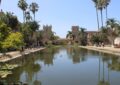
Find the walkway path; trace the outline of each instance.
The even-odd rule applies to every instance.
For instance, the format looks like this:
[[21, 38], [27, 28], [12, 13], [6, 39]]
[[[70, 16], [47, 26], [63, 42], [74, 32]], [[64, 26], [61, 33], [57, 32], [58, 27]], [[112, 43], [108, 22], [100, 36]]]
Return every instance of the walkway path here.
[[46, 48], [34, 48], [30, 49], [24, 49], [26, 50], [21, 53], [19, 52], [21, 51], [15, 51], [6, 53], [7, 56], [3, 56], [1, 53], [0, 58], [0, 62], [5, 62], [15, 59], [24, 55], [25, 55], [35, 52], [45, 49]]
[[120, 48], [108, 47], [101, 47], [89, 46], [80, 46], [78, 47], [83, 48], [96, 51], [102, 52], [115, 55], [120, 56]]

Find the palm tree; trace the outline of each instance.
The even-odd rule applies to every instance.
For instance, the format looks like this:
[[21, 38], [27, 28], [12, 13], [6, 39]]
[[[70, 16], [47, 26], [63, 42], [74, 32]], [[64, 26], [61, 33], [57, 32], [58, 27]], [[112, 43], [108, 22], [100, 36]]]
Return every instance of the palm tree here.
[[25, 12], [28, 6], [28, 3], [27, 5], [26, 0], [19, 0], [18, 2], [18, 6], [23, 12], [23, 19], [25, 23]]
[[110, 18], [112, 19], [108, 19], [106, 23], [107, 23], [107, 27], [108, 26], [113, 30], [114, 30], [118, 23], [117, 22], [114, 18]]
[[120, 27], [119, 26], [118, 22], [114, 19], [108, 19], [107, 23], [106, 21], [108, 29], [109, 41], [110, 39], [112, 46], [114, 44], [114, 40], [117, 35], [118, 35], [117, 32], [119, 30], [116, 30]]
[[108, 18], [108, 6], [111, 0], [105, 0], [104, 5], [105, 3], [105, 7], [104, 7], [106, 11], [106, 22]]
[[72, 44], [74, 40], [74, 36], [72, 32], [70, 31], [69, 30], [66, 36], [66, 38], [70, 39], [69, 42], [69, 44]]
[[68, 31], [66, 38], [68, 38], [73, 39], [73, 35], [71, 31]]
[[86, 45], [87, 43], [87, 37], [85, 31], [86, 29], [81, 27], [79, 32], [80, 42], [81, 45]]
[[1, 0], [0, 0], [0, 4], [1, 4]]
[[98, 32], [99, 30], [99, 23], [98, 10], [98, 0], [91, 0], [94, 2], [96, 10], [97, 21], [98, 27]]
[[104, 0], [97, 0], [98, 2], [98, 10], [100, 10], [101, 16], [101, 22], [103, 28], [103, 8], [105, 8]]
[[26, 13], [25, 11], [26, 21], [27, 22], [29, 22], [32, 18], [29, 11], [27, 11]]
[[30, 4], [30, 8], [29, 6], [31, 12], [33, 13], [34, 17], [34, 22], [35, 20], [35, 14], [38, 10], [39, 7], [37, 3], [34, 2]]

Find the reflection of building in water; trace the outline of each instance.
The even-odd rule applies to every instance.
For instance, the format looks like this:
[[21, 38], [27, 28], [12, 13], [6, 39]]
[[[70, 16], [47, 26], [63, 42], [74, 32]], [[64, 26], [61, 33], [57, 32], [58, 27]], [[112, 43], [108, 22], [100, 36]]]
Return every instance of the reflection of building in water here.
[[55, 54], [58, 50], [55, 48], [51, 48], [49, 49], [49, 48], [42, 51], [41, 52], [42, 55], [40, 56], [40, 60], [43, 61], [44, 64], [47, 65], [53, 65], [54, 61], [53, 63], [54, 59], [54, 52]]
[[81, 48], [73, 47], [67, 47], [67, 54], [68, 54], [70, 59], [72, 59], [72, 61], [74, 64], [82, 62], [86, 60], [86, 58], [84, 54], [86, 54], [86, 50], [85, 53], [83, 49], [83, 51], [81, 50], [79, 49]]

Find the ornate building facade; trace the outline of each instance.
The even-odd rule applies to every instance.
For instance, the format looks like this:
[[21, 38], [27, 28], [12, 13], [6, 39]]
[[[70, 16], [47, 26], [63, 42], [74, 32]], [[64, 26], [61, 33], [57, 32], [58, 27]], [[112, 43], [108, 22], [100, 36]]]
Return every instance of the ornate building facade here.
[[52, 25], [43, 25], [43, 31], [42, 38], [43, 36], [42, 40], [44, 44], [48, 42], [49, 41], [51, 37], [53, 32], [52, 31]]

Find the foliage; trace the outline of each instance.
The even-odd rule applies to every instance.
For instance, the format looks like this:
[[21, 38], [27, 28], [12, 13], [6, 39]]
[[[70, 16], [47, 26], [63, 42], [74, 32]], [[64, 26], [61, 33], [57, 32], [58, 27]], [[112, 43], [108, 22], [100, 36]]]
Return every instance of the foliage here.
[[30, 4], [29, 8], [32, 13], [33, 13], [34, 17], [34, 22], [35, 20], [35, 14], [38, 10], [39, 7], [37, 3], [34, 2]]
[[0, 41], [2, 41], [9, 35], [11, 28], [9, 27], [7, 27], [7, 25], [1, 21], [0, 22]]
[[27, 11], [26, 13], [25, 11], [26, 21], [26, 22], [30, 22], [28, 21], [32, 20], [32, 18], [29, 11]]
[[66, 38], [73, 38], [72, 32], [70, 31], [69, 30], [66, 36]]
[[91, 38], [91, 42], [94, 44], [105, 43], [109, 42], [108, 41], [107, 35], [103, 33], [99, 33], [98, 35], [93, 35]]
[[91, 37], [91, 41], [94, 45], [95, 43], [99, 44], [100, 40], [99, 36], [98, 35], [94, 35]]
[[108, 19], [106, 23], [107, 23], [107, 25], [108, 33], [107, 33], [109, 40], [113, 46], [114, 43], [114, 40], [116, 37], [120, 35], [119, 32], [120, 34], [120, 25], [118, 21], [113, 18], [109, 19]]
[[42, 37], [40, 36], [41, 32], [40, 35], [37, 31], [39, 28], [39, 24], [35, 21], [32, 21], [28, 22], [24, 24], [22, 24], [21, 29], [22, 34], [23, 32], [24, 40], [27, 46], [29, 46], [35, 43], [37, 43], [37, 39], [40, 39]]
[[[24, 44], [23, 39], [23, 35], [21, 33], [17, 32], [15, 33], [10, 33], [8, 37], [6, 38], [2, 44], [2, 48], [5, 49], [13, 48], [16, 49], [21, 49], [21, 48]], [[17, 37], [16, 38], [16, 36], [17, 36]]]
[[19, 22], [16, 16], [14, 15], [12, 15], [14, 14], [10, 12], [4, 13], [4, 11], [0, 17], [0, 20], [3, 22], [9, 27], [13, 30], [16, 31], [18, 30], [18, 26]]
[[28, 3], [27, 5], [26, 0], [19, 0], [18, 2], [18, 6], [23, 12], [23, 19], [25, 23], [25, 12], [28, 6]]
[[2, 51], [2, 43], [8, 36], [10, 32], [11, 28], [7, 27], [7, 25], [1, 21], [0, 22], [0, 51]]
[[17, 27], [19, 22], [16, 16], [14, 15], [12, 14], [14, 13], [7, 12], [6, 15], [8, 19], [8, 24], [7, 22], [8, 27], [11, 27], [11, 29], [17, 31], [19, 29]]
[[27, 5], [26, 0], [19, 0], [18, 3], [18, 7], [22, 9], [24, 12], [27, 8], [28, 4]]
[[39, 29], [39, 25], [38, 22], [34, 21], [31, 21], [27, 23], [32, 31], [34, 32]]
[[85, 28], [82, 28], [81, 26], [79, 33], [80, 41], [80, 45], [86, 45], [87, 43], [87, 37], [85, 32]]
[[4, 12], [1, 12], [0, 17], [0, 21], [1, 21], [6, 24], [8, 23], [8, 18]]

